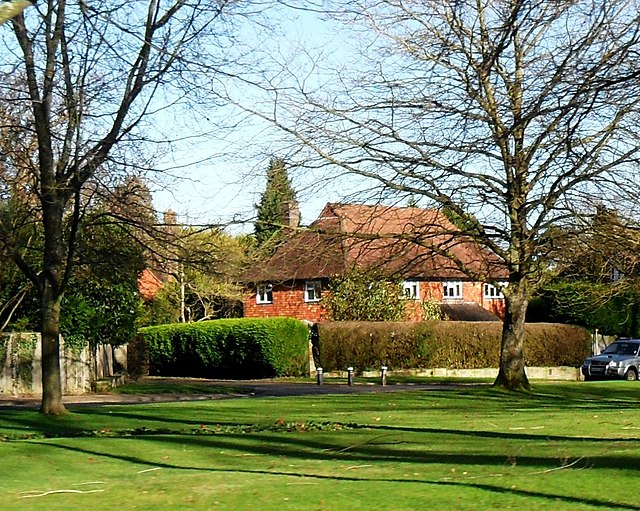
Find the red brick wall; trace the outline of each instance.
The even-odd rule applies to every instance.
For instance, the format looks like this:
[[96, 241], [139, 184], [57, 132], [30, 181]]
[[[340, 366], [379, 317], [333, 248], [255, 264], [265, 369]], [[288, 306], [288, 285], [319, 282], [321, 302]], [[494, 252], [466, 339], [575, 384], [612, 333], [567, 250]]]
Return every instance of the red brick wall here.
[[[273, 304], [257, 304], [255, 288], [244, 296], [244, 317], [274, 317], [281, 316], [292, 317], [313, 322], [321, 321], [326, 319], [326, 312], [320, 302], [308, 303], [304, 302], [304, 280], [291, 285], [274, 285], [273, 292]], [[483, 284], [476, 282], [463, 282], [462, 299], [447, 299], [452, 302], [475, 302], [500, 317], [504, 316], [504, 300], [483, 298]], [[432, 299], [438, 302], [443, 302], [443, 282], [420, 282], [420, 300]], [[412, 321], [418, 321], [422, 319], [422, 308], [419, 300], [409, 300], [407, 304], [407, 318]]]
[[267, 304], [257, 304], [256, 298], [255, 288], [244, 297], [244, 317], [292, 317], [313, 322], [317, 322], [326, 319], [326, 312], [320, 302], [308, 303], [304, 301], [304, 280], [291, 285], [279, 284], [274, 285], [273, 290], [273, 303]]
[[505, 304], [504, 299], [496, 298], [485, 298], [483, 292], [483, 283], [477, 282], [462, 282], [462, 299], [443, 299], [443, 282], [420, 282], [420, 297], [422, 300], [431, 299], [441, 302], [446, 301], [452, 303], [459, 302], [476, 303], [501, 318], [504, 318]]

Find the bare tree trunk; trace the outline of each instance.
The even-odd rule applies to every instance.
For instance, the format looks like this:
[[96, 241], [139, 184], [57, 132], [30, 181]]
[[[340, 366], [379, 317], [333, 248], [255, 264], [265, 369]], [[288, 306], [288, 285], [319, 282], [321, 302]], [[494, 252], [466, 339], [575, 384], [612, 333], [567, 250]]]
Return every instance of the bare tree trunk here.
[[525, 319], [528, 302], [527, 298], [518, 294], [506, 297], [506, 308], [503, 326], [501, 346], [500, 363], [499, 373], [493, 385], [511, 390], [530, 390], [530, 385], [525, 370], [523, 350], [523, 344], [525, 332]]
[[64, 290], [63, 235], [63, 221], [64, 201], [56, 194], [56, 190], [46, 179], [51, 173], [43, 173], [43, 205], [44, 247], [43, 270], [40, 276], [41, 322], [42, 350], [42, 378], [43, 394], [40, 412], [44, 414], [62, 415], [66, 410], [62, 402], [62, 388], [60, 364], [60, 315], [61, 303]]
[[62, 390], [60, 364], [60, 346], [59, 327], [60, 299], [55, 297], [50, 283], [44, 283], [42, 293], [41, 308], [42, 362], [42, 388], [43, 392], [40, 412], [44, 414], [52, 414], [57, 415], [67, 413], [62, 401]]

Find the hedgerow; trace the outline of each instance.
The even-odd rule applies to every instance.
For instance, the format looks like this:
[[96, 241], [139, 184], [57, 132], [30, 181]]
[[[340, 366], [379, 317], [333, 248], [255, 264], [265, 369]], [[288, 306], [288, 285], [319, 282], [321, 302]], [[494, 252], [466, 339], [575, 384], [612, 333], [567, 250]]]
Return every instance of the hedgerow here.
[[268, 318], [264, 319], [226, 319], [186, 324], [173, 324], [148, 327], [139, 330], [139, 334], [130, 347], [134, 361], [133, 373], [146, 373], [144, 365], [148, 362], [148, 371], [150, 375], [228, 378], [261, 378], [277, 376], [300, 375], [308, 373], [308, 328], [303, 322], [289, 318]]
[[[496, 322], [423, 321], [425, 322], [330, 322], [316, 324], [314, 339], [315, 363], [326, 371], [343, 370], [350, 365], [357, 371], [376, 369], [383, 365], [393, 369], [413, 369], [442, 367], [471, 369], [498, 366], [499, 360], [502, 323]], [[527, 325], [524, 346], [526, 364], [530, 366], [579, 366], [590, 352], [591, 336], [586, 329], [571, 325], [538, 323]]]

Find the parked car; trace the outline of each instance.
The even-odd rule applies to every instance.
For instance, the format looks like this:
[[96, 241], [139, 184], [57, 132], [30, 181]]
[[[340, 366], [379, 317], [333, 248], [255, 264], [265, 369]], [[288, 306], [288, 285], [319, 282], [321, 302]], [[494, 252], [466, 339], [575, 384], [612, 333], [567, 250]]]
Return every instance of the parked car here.
[[582, 373], [587, 381], [600, 378], [621, 378], [627, 380], [637, 380], [640, 368], [640, 339], [621, 339], [610, 344], [600, 355], [589, 357], [583, 362], [582, 369]]

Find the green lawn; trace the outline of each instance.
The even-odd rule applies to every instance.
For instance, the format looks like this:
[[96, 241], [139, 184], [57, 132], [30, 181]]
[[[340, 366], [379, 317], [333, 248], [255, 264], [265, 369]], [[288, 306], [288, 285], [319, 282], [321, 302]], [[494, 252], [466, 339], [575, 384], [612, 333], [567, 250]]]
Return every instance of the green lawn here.
[[230, 510], [413, 510], [518, 509], [535, 510], [640, 509], [638, 483], [640, 472], [640, 386], [637, 382], [537, 383], [533, 394], [509, 394], [484, 387], [377, 394], [283, 398], [240, 398], [223, 400], [71, 409], [72, 413], [62, 418], [45, 418], [32, 411], [0, 410], [0, 485], [0, 510]]

